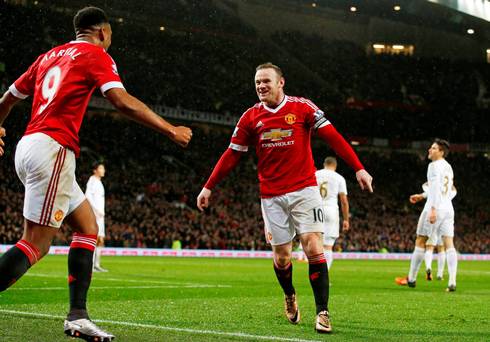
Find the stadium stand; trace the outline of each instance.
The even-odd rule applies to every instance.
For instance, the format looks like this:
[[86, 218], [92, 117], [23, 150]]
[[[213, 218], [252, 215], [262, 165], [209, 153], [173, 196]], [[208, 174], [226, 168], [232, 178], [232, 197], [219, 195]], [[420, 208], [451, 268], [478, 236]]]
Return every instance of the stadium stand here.
[[[185, 9], [186, 14], [180, 19], [175, 12], [159, 7], [167, 24], [144, 24], [138, 16], [144, 9], [126, 8], [135, 16], [121, 21], [113, 14], [114, 44], [110, 51], [132, 93], [153, 104], [211, 112], [237, 117], [256, 100], [251, 79], [255, 65], [269, 59], [282, 66], [286, 72], [288, 93], [305, 95], [325, 109], [336, 126], [350, 137], [379, 137], [402, 145], [415, 140], [429, 140], [437, 134], [457, 143], [489, 143], [488, 127], [481, 124], [488, 112], [489, 65], [432, 58], [366, 55], [361, 47], [346, 41], [329, 41], [321, 37], [297, 32], [279, 32], [266, 39], [237, 18], [232, 19], [214, 6], [212, 1], [202, 1], [201, 5]], [[81, 133], [82, 155], [78, 163], [79, 184], [84, 187], [94, 158], [104, 157], [109, 172], [104, 180], [107, 193], [107, 245], [133, 247], [171, 247], [173, 241], [180, 240], [183, 248], [255, 250], [267, 249], [263, 236], [253, 153], [249, 153], [238, 168], [214, 193], [215, 203], [207, 215], [198, 215], [194, 200], [212, 166], [228, 143], [231, 132], [229, 127], [195, 124], [194, 140], [184, 153], [159, 138], [104, 111], [89, 112]], [[350, 181], [349, 188], [352, 211], [352, 231], [338, 240], [338, 248], [345, 251], [379, 251], [408, 252], [413, 250], [413, 237], [420, 207], [408, 204], [408, 195], [420, 191], [425, 178], [425, 145], [416, 150], [360, 148], [360, 156], [375, 177], [376, 195], [368, 196], [357, 189], [352, 172], [341, 165], [340, 170]], [[0, 2], [0, 12], [13, 14], [0, 17], [0, 27], [16, 27], [15, 34], [8, 30], [0, 38], [0, 86], [4, 90], [40, 53], [55, 45], [73, 38], [70, 22], [71, 14], [50, 7], [20, 6]], [[490, 167], [490, 160], [481, 153], [466, 150], [449, 156], [455, 171], [458, 194], [455, 200], [456, 216], [456, 241], [459, 251], [466, 253], [490, 253], [490, 212], [487, 197], [490, 181], [484, 175]], [[13, 166], [13, 147], [24, 129], [29, 108], [27, 104], [15, 110], [6, 121], [8, 149], [0, 164], [0, 244], [16, 242], [22, 231], [22, 190]], [[314, 154], [318, 165], [329, 152], [325, 145], [315, 143]], [[63, 226], [55, 244], [68, 244], [70, 233]], [[206, 29], [198, 18], [206, 17]]]

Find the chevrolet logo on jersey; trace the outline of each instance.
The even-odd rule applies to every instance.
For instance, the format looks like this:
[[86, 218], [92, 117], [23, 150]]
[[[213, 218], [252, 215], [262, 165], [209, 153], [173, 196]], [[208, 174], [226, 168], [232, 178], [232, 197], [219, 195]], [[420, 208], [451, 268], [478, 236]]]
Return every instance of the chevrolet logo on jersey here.
[[291, 136], [293, 131], [292, 129], [287, 130], [283, 130], [279, 128], [280, 129], [271, 129], [270, 131], [264, 132], [263, 132], [261, 136], [261, 140], [265, 140], [278, 141]]

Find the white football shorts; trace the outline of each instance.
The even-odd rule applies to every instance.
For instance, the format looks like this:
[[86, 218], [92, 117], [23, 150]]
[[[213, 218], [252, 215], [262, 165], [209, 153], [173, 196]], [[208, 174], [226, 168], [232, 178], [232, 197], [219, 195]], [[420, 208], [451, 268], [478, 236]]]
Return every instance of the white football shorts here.
[[339, 216], [339, 209], [336, 207], [330, 207], [324, 206], [324, 245], [329, 245], [333, 246], [336, 240], [339, 236], [339, 223], [340, 225]]
[[273, 245], [281, 245], [292, 241], [296, 234], [310, 233], [315, 232], [324, 233], [324, 228], [323, 223], [324, 219], [322, 202], [320, 194], [317, 186], [310, 186], [297, 191], [274, 197], [261, 199], [262, 212], [265, 225], [264, 229], [267, 242]]
[[435, 232], [435, 236], [450, 237], [454, 237], [454, 211], [445, 211], [439, 210], [435, 213], [437, 213], [436, 223], [432, 224], [428, 221], [429, 216], [429, 212], [424, 210], [420, 215], [417, 227], [417, 235], [425, 236], [429, 237]]
[[86, 199], [75, 178], [75, 157], [74, 152], [61, 146], [58, 142], [47, 135], [42, 133], [35, 133], [23, 137], [18, 143], [15, 154], [15, 167], [18, 176], [25, 187], [25, 193], [23, 215], [28, 220], [42, 225], [59, 228], [64, 218], [77, 208]]
[[426, 245], [436, 246], [443, 245], [442, 238], [440, 234], [440, 233], [435, 230], [433, 230], [433, 231], [429, 238], [426, 242]]

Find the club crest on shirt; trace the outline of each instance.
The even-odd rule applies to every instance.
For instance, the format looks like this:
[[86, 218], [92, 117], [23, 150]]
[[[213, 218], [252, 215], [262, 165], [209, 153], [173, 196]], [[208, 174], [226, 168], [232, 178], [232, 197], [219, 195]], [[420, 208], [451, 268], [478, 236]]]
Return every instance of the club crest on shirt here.
[[292, 136], [293, 129], [285, 130], [283, 130], [280, 128], [277, 129], [272, 129], [261, 134], [261, 140], [266, 140], [277, 141]]
[[285, 118], [286, 123], [287, 123], [291, 125], [295, 123], [296, 121], [296, 115], [291, 113], [290, 113], [286, 115]]
[[54, 219], [58, 222], [62, 220], [64, 215], [64, 212], [61, 210], [57, 210], [54, 215]]

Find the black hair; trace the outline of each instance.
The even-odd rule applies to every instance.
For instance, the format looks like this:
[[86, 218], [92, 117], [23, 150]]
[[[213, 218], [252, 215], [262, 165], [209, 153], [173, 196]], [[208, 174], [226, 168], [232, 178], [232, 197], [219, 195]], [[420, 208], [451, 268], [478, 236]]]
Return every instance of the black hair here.
[[76, 33], [83, 30], [92, 28], [93, 27], [105, 23], [109, 23], [108, 17], [102, 9], [93, 6], [89, 6], [81, 9], [77, 12], [73, 19], [73, 23], [74, 29]]
[[100, 165], [104, 165], [104, 162], [100, 160], [93, 162], [92, 165], [92, 170], [95, 171]]
[[437, 138], [432, 142], [438, 145], [439, 149], [443, 151], [443, 156], [446, 158], [448, 155], [450, 150], [450, 146], [449, 141]]

